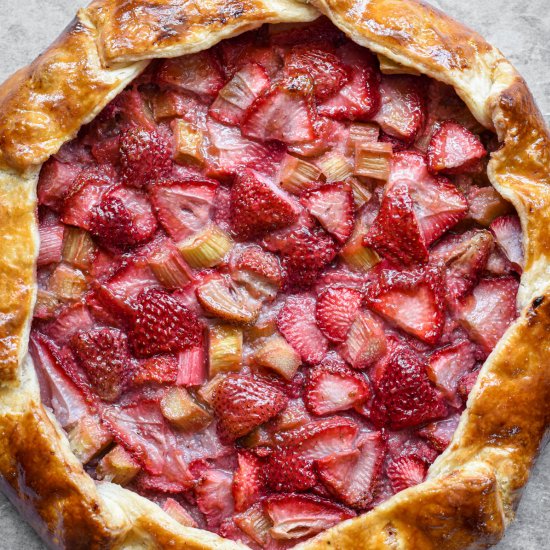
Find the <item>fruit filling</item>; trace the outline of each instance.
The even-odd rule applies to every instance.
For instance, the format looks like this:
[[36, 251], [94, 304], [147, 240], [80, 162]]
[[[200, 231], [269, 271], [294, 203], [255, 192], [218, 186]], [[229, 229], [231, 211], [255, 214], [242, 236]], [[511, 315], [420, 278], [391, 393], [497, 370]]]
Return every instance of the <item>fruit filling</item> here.
[[496, 137], [481, 127], [451, 88], [391, 64], [387, 75], [375, 54], [354, 44], [322, 18], [308, 25], [268, 26], [222, 42], [206, 52], [155, 62], [42, 167], [38, 187], [40, 248], [37, 265], [38, 290], [30, 347], [37, 369], [42, 397], [67, 433], [71, 448], [93, 478], [122, 485], [154, 501], [179, 523], [209, 530], [256, 548], [286, 549], [425, 480], [429, 466], [449, 444], [483, 362], [516, 317], [516, 297], [523, 261], [520, 221], [513, 209], [491, 186], [486, 174], [489, 153], [499, 147]]

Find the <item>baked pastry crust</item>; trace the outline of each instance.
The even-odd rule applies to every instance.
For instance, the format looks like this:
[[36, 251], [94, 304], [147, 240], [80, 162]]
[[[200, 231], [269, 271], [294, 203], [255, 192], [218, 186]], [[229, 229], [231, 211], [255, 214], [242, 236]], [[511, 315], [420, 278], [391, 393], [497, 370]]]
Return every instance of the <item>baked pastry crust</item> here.
[[504, 146], [491, 157], [488, 174], [495, 188], [516, 207], [522, 223], [526, 265], [518, 295], [519, 319], [510, 327], [484, 365], [450, 447], [432, 464], [426, 482], [399, 493], [368, 513], [338, 525], [298, 546], [303, 549], [481, 548], [496, 543], [513, 518], [515, 507], [549, 424], [550, 374], [545, 364], [550, 353], [550, 233], [550, 135], [524, 81], [501, 53], [473, 32], [438, 11], [415, 0], [312, 0], [310, 5], [294, 0], [209, 0], [205, 2], [184, 2], [180, 0], [97, 0], [80, 13], [48, 51], [0, 86], [0, 361], [0, 487], [49, 544], [60, 548], [244, 548], [205, 531], [181, 526], [150, 501], [111, 483], [94, 483], [71, 452], [65, 434], [51, 414], [42, 406], [35, 372], [26, 348], [35, 295], [35, 260], [37, 255], [36, 186], [40, 165], [92, 118], [155, 58], [177, 56], [209, 48], [218, 41], [267, 23], [309, 21], [324, 13], [354, 41], [395, 61], [453, 86], [482, 125], [496, 131]]

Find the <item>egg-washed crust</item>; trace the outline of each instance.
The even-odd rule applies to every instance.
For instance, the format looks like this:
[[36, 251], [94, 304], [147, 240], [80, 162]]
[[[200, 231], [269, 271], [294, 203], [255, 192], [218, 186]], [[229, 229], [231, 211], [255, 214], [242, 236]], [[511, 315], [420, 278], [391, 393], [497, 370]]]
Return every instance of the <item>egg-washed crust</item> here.
[[354, 41], [407, 66], [453, 86], [482, 124], [496, 131], [504, 146], [491, 157], [488, 175], [498, 191], [515, 205], [522, 223], [526, 263], [518, 297], [521, 317], [510, 327], [484, 365], [450, 447], [432, 464], [427, 481], [400, 493], [364, 515], [345, 522], [298, 546], [302, 549], [454, 549], [487, 547], [497, 542], [513, 518], [515, 506], [548, 427], [550, 410], [550, 369], [546, 366], [550, 351], [550, 206], [550, 137], [523, 79], [501, 53], [473, 32], [438, 11], [415, 0], [311, 0], [315, 8], [295, 0], [210, 0], [191, 2], [180, 0], [97, 0], [74, 20], [48, 51], [0, 87], [0, 354], [0, 487], [51, 547], [72, 549], [141, 548], [231, 549], [244, 547], [205, 531], [182, 527], [150, 501], [111, 483], [95, 484], [71, 452], [64, 432], [41, 404], [36, 376], [26, 349], [36, 286], [34, 268], [37, 253], [36, 184], [40, 166], [144, 69], [149, 59], [177, 56], [209, 48], [221, 40], [269, 22], [311, 21], [322, 11]]

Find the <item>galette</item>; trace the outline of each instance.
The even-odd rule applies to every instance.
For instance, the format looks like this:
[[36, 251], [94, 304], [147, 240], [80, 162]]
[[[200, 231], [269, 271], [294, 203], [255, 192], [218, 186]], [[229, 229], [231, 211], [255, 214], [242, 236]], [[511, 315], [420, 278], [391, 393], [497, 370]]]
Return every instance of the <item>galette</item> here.
[[2, 488], [50, 546], [61, 548], [340, 548], [454, 549], [490, 546], [499, 540], [510, 520], [548, 425], [550, 327], [549, 274], [550, 170], [548, 132], [522, 79], [496, 48], [439, 12], [414, 0], [357, 2], [207, 2], [204, 7], [175, 0], [142, 1], [98, 0], [82, 12], [51, 49], [0, 87], [0, 290], [2, 297], [0, 328], [0, 472]]

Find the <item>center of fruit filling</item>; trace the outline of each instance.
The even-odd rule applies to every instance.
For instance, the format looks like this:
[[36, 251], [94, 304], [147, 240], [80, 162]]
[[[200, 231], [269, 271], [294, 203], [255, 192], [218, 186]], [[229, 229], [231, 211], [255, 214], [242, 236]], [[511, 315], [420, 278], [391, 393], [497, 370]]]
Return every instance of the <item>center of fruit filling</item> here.
[[180, 523], [205, 528], [255, 547], [283, 548], [373, 507], [390, 496], [425, 480], [429, 466], [449, 443], [482, 364], [517, 314], [515, 300], [523, 261], [520, 225], [512, 206], [501, 198], [486, 178], [488, 153], [500, 147], [495, 137], [480, 126], [451, 88], [415, 74], [352, 43], [323, 18], [309, 25], [271, 26], [224, 41], [208, 51], [154, 63], [42, 167], [38, 186], [40, 247], [37, 272], [38, 291], [30, 347], [37, 369], [43, 400], [66, 430], [73, 450], [93, 478], [119, 483], [155, 501]]

